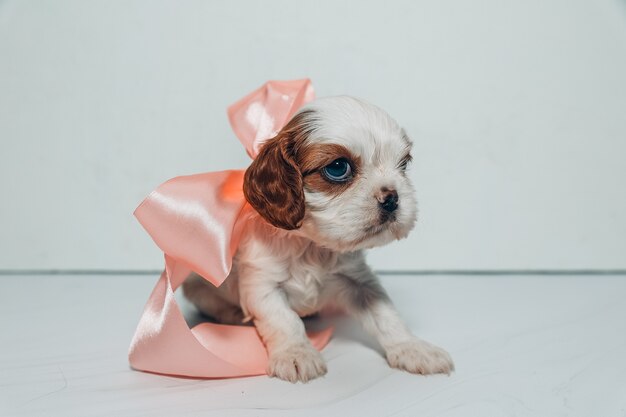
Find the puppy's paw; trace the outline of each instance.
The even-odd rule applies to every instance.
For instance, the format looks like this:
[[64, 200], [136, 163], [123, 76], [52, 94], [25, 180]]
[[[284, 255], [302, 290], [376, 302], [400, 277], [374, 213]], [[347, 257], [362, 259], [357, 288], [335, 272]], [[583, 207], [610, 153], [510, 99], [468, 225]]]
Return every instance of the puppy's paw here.
[[394, 345], [386, 350], [386, 355], [388, 363], [392, 367], [408, 371], [408, 372], [427, 375], [428, 374], [444, 373], [449, 375], [454, 369], [454, 364], [449, 354], [444, 350], [423, 340], [417, 339], [412, 340]]
[[270, 354], [267, 372], [269, 376], [278, 378], [292, 382], [307, 382], [312, 379], [325, 375], [327, 371], [326, 364], [321, 354], [312, 345], [303, 343], [294, 345]]

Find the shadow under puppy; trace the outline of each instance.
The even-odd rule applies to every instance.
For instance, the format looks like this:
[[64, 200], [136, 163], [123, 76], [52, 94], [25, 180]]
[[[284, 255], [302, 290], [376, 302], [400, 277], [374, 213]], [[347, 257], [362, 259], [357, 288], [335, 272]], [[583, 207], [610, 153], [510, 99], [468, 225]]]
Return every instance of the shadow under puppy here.
[[411, 142], [403, 130], [386, 112], [368, 103], [343, 96], [318, 99], [303, 107], [277, 135], [263, 144], [258, 155], [244, 174], [244, 195], [254, 210], [244, 232], [228, 278], [218, 289], [197, 275], [190, 276], [183, 285], [184, 294], [199, 310], [223, 323], [239, 323], [252, 319], [265, 344], [269, 355], [268, 374], [289, 381], [307, 381], [325, 374], [327, 370], [323, 357], [308, 341], [301, 318], [315, 313], [329, 304], [342, 309], [357, 318], [382, 346], [390, 366], [421, 374], [450, 373], [455, 365], [446, 351], [412, 335], [400, 318], [383, 287], [366, 263], [361, 250], [378, 246], [406, 237], [415, 224], [417, 211], [414, 189], [405, 171], [410, 159]]

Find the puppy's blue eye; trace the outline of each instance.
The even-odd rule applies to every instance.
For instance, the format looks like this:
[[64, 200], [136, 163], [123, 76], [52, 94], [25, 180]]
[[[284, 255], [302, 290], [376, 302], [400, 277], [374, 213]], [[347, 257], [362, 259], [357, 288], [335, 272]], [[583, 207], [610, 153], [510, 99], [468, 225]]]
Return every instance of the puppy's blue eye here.
[[336, 182], [343, 182], [349, 180], [352, 176], [352, 170], [350, 164], [345, 158], [341, 158], [334, 161], [322, 169], [323, 174], [330, 180]]

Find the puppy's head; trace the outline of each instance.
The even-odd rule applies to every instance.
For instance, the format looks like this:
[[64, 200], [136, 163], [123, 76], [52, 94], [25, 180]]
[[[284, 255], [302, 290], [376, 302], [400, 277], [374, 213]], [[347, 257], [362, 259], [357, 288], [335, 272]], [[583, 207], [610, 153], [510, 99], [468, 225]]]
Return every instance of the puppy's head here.
[[375, 106], [350, 97], [332, 97], [317, 100], [302, 108], [278, 134], [264, 143], [257, 157], [246, 171], [244, 183], [244, 193], [251, 206], [268, 222], [278, 228], [293, 230], [322, 246], [339, 251], [348, 251], [383, 245], [395, 239], [406, 237], [415, 224], [417, 210], [414, 189], [405, 171], [410, 159], [411, 142], [404, 132], [388, 114]]

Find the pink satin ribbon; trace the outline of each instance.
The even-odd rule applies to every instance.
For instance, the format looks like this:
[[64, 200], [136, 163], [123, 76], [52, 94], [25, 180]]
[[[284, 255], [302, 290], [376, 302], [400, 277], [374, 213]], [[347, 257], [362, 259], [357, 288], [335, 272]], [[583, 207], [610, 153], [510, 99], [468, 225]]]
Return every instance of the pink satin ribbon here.
[[[253, 209], [246, 203], [242, 190], [244, 170], [233, 170], [199, 174], [174, 178], [161, 185], [146, 198], [135, 211], [136, 217], [165, 255], [165, 268], [146, 305], [130, 346], [129, 361], [134, 369], [163, 374], [207, 378], [246, 376], [264, 374], [268, 359], [266, 350], [254, 327], [201, 323], [190, 330], [174, 297], [174, 293], [192, 271], [219, 287], [228, 276], [244, 225], [245, 211]], [[300, 107], [314, 98], [314, 91], [309, 79], [290, 81], [270, 81], [228, 108], [228, 115], [232, 128], [252, 158], [256, 156], [263, 141], [274, 136], [289, 120]], [[333, 330], [329, 328], [309, 335], [312, 345], [321, 350], [329, 341]]]

